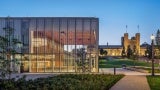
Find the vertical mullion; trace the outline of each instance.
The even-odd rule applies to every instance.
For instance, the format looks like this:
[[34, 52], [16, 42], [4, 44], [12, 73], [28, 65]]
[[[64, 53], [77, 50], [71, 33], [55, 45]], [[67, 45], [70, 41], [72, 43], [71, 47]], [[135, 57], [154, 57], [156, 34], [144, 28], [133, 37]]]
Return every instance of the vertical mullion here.
[[[37, 58], [38, 53], [37, 40], [38, 35], [37, 26], [37, 17], [36, 19], [36, 38], [35, 36], [36, 40], [33, 42], [36, 42], [36, 55], [35, 53], [36, 59], [36, 72], [38, 72], [38, 58], [37, 60], [38, 56]], [[34, 37], [34, 32], [33, 35]], [[34, 47], [33, 48], [34, 50]], [[34, 54], [33, 53], [33, 55], [34, 55]]]
[[[30, 48], [29, 50], [30, 46], [30, 41], [29, 36], [30, 38], [30, 32], [29, 34], [30, 30], [30, 21], [32, 20], [28, 19], [29, 20], [28, 25], [28, 32], [27, 30], [28, 35], [27, 33], [28, 38], [27, 43], [28, 41], [27, 46], [28, 44], [27, 48], [28, 46], [27, 50], [28, 49], [26, 53], [28, 54], [28, 56], [29, 60], [27, 60], [28, 64], [28, 68], [30, 73], [31, 67], [31, 63], [30, 59], [31, 61], [30, 56]], [[23, 42], [23, 46], [24, 48], [24, 44]], [[23, 38], [24, 40], [24, 37]]]
[[[77, 37], [76, 32], [76, 17], [75, 19], [75, 53], [74, 54], [78, 53], [77, 52], [76, 47], [77, 49], [76, 45], [77, 41], [76, 43], [76, 35]], [[76, 62], [77, 56], [75, 54], [74, 65]], [[76, 65], [75, 64], [75, 66], [76, 66]]]
[[65, 58], [67, 61], [67, 71], [68, 73], [68, 68], [69, 70], [68, 65], [69, 65], [68, 62], [69, 64], [68, 53], [68, 18], [67, 20], [67, 34], [66, 32], [67, 38], [67, 44], [66, 42], [67, 48], [67, 54]]
[[54, 40], [54, 34], [53, 29], [54, 31], [53, 26], [53, 17], [51, 20], [52, 33], [52, 73], [53, 71], [54, 66], [53, 68], [53, 66], [54, 62], [53, 64], [54, 60], [54, 56], [53, 58], [54, 52], [54, 44], [53, 46], [54, 42], [53, 44]]
[[97, 48], [96, 52], [97, 50], [96, 55], [96, 67], [98, 70], [97, 71], [99, 72], [98, 59], [98, 50], [99, 38], [99, 19], [95, 20], [97, 21], [97, 28], [95, 32], [96, 32], [96, 50]]
[[44, 17], [44, 42], [43, 40], [44, 44], [43, 42], [44, 46], [44, 58], [43, 56], [44, 60], [44, 73], [46, 71], [46, 67], [45, 62], [46, 62], [46, 58], [45, 55], [46, 57], [46, 52], [45, 47], [46, 49], [45, 43], [46, 39], [45, 41], [46, 36], [45, 27], [45, 21], [46, 21]]
[[[9, 33], [9, 29], [8, 28], [10, 28], [10, 20], [8, 16], [8, 27], [7, 27]], [[8, 46], [9, 48], [10, 44], [10, 32], [8, 37], [7, 35], [8, 40], [9, 38]]]
[[[12, 37], [14, 40], [14, 29], [15, 31], [14, 26], [14, 20], [13, 18], [11, 25], [13, 26], [11, 27], [13, 30], [11, 38], [11, 45], [13, 46], [13, 50], [15, 50], [15, 46], [12, 42]], [[11, 70], [15, 71], [15, 63], [13, 61], [12, 64], [13, 64], [11, 68], [14, 68]], [[16, 54], [11, 57], [14, 59], [15, 59]], [[16, 22], [16, 19], [15, 20]], [[13, 23], [13, 24], [12, 25], [12, 23]]]
[[[28, 33], [27, 31], [28, 35], [27, 33], [28, 37], [28, 41], [27, 46], [28, 44], [28, 53], [27, 51], [29, 59], [28, 62], [29, 73], [30, 71], [31, 73], [31, 63], [30, 54], [31, 56], [30, 51], [30, 47], [31, 49], [30, 45], [30, 41], [29, 36], [30, 38], [30, 32], [29, 34], [30, 30], [30, 23], [31, 23], [29, 19], [28, 29]], [[23, 42], [23, 46], [24, 48], [24, 44]], [[23, 38], [24, 40], [24, 37]]]
[[[83, 37], [82, 42], [82, 51], [84, 48], [84, 38], [85, 40], [84, 33], [84, 19], [81, 20], [83, 20], [82, 23], [82, 39]], [[83, 53], [80, 58], [82, 59], [81, 62], [83, 64], [84, 64], [83, 55]], [[82, 70], [83, 73], [83, 68]], [[81, 66], [83, 67], [83, 65]]]
[[93, 19], [90, 19], [90, 41], [89, 48], [90, 46], [89, 50], [90, 54], [89, 52], [90, 55], [89, 60], [89, 67], [91, 73], [92, 60], [91, 55], [91, 47], [92, 49], [91, 42], [91, 36], [92, 24], [91, 20]]
[[61, 21], [59, 17], [59, 47], [58, 46], [59, 50], [58, 48], [59, 52], [59, 72], [61, 72], [61, 64], [60, 66], [61, 62], [61, 53], [60, 48], [61, 44], [61, 40], [60, 37], [61, 39], [60, 34], [60, 28], [61, 22], [60, 21]]
[[[22, 47], [21, 46], [20, 51], [21, 57], [20, 55], [21, 59], [20, 62], [20, 66], [22, 66], [22, 62], [24, 63], [25, 62], [24, 58], [22, 61], [22, 51], [23, 44]], [[22, 45], [24, 40], [23, 37], [22, 28], [22, 24], [20, 27], [21, 39], [21, 41]], [[20, 19], [20, 23], [22, 23], [22, 19]], [[21, 68], [19, 69], [20, 71], [21, 73]]]

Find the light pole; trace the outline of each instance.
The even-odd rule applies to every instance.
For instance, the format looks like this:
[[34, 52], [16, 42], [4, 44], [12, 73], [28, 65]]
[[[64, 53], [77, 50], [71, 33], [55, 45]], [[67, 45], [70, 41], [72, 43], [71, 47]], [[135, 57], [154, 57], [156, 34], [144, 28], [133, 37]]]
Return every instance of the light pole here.
[[154, 76], [154, 42], [155, 36], [152, 34], [150, 38], [151, 38], [152, 42], [151, 41], [152, 51], [152, 76]]

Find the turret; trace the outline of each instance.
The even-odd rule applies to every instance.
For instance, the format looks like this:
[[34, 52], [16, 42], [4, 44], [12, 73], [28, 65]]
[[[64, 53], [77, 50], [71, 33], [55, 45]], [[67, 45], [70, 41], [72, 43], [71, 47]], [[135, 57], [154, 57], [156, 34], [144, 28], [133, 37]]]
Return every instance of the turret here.
[[[126, 50], [127, 50], [128, 44], [128, 33], [124, 33], [124, 39], [123, 37], [124, 41], [123, 44]], [[126, 52], [126, 51], [125, 50], [125, 52]]]
[[140, 33], [136, 33], [135, 37], [136, 35], [136, 48], [138, 52], [137, 52], [139, 55], [140, 51]]

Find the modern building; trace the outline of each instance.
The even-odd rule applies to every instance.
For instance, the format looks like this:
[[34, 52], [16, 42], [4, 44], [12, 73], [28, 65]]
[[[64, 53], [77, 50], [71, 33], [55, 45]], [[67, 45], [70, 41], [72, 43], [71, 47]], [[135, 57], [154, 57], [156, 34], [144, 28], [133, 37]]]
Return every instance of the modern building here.
[[14, 28], [14, 37], [18, 38], [23, 44], [24, 45], [20, 48], [16, 48], [19, 52], [25, 54], [21, 56], [16, 55], [20, 60], [22, 66], [23, 64], [24, 68], [24, 72], [82, 72], [82, 70], [79, 70], [81, 66], [82, 65], [78, 63], [86, 64], [87, 62], [88, 66], [88, 71], [91, 72], [98, 72], [98, 54], [99, 32], [99, 19], [94, 17], [0, 17], [0, 31], [1, 31], [0, 35], [4, 35], [5, 33], [2, 29], [7, 26]]

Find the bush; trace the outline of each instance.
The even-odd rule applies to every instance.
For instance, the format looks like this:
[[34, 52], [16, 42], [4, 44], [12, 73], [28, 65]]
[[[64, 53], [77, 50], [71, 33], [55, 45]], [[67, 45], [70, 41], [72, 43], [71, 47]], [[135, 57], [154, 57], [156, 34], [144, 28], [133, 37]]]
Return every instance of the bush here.
[[34, 80], [30, 80], [26, 81], [25, 78], [18, 79], [17, 81], [13, 79], [7, 80], [0, 80], [0, 90], [104, 90], [108, 89], [113, 85], [124, 76], [122, 75], [113, 75], [95, 74], [62, 74], [64, 75], [60, 75], [46, 78], [39, 78]]

